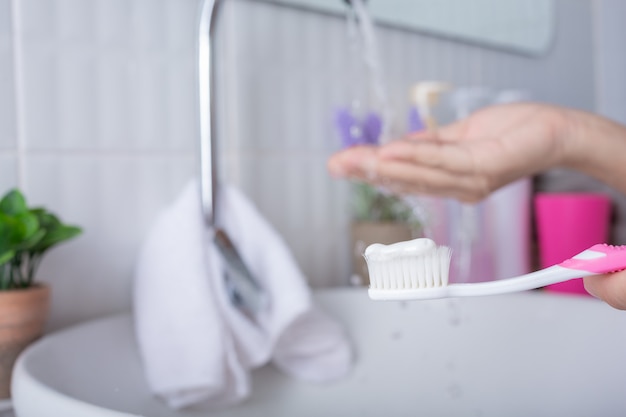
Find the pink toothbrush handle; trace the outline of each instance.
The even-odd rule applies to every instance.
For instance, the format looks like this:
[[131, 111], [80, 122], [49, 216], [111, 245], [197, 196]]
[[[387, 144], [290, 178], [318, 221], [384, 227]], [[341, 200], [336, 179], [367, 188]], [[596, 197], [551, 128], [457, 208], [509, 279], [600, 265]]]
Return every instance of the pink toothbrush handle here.
[[620, 271], [626, 269], [626, 245], [620, 246], [613, 246], [605, 244], [597, 244], [586, 250], [605, 254], [603, 256], [587, 259], [575, 257], [569, 259], [559, 264], [559, 266], [570, 269], [587, 271], [596, 274], [601, 274]]

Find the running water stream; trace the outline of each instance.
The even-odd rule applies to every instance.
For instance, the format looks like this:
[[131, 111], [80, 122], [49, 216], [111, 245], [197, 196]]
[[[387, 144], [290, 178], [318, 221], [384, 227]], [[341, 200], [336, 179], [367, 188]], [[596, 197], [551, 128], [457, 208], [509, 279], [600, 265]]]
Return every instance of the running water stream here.
[[[384, 143], [391, 139], [391, 127], [393, 123], [393, 111], [389, 102], [386, 84], [384, 78], [382, 61], [380, 57], [375, 32], [375, 26], [363, 0], [351, 0], [352, 7], [348, 14], [348, 34], [352, 42], [351, 47], [360, 53], [368, 71], [368, 86], [371, 90], [373, 94], [373, 105], [380, 112], [382, 120], [382, 130], [380, 143]], [[352, 73], [354, 74], [359, 73], [358, 69]]]

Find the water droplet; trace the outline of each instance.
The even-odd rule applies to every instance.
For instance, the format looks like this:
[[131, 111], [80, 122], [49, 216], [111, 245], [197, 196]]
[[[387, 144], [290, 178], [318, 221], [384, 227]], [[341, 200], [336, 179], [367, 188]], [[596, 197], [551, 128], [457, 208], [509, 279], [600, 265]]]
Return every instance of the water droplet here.
[[456, 327], [460, 325], [461, 323], [461, 314], [459, 308], [458, 300], [452, 299], [450, 299], [448, 304], [450, 316], [449, 318], [449, 322], [451, 326]]
[[355, 286], [362, 286], [364, 285], [364, 281], [362, 277], [357, 274], [352, 274], [350, 278], [350, 285]]
[[403, 335], [402, 331], [398, 330], [397, 330], [391, 333], [391, 339], [395, 341], [395, 340], [399, 340], [402, 339]]
[[460, 385], [455, 383], [452, 383], [448, 388], [448, 393], [452, 399], [458, 399], [462, 397], [463, 395], [463, 391]]
[[359, 139], [361, 138], [363, 133], [361, 128], [360, 127], [356, 125], [352, 125], [350, 128], [350, 135], [354, 138]]

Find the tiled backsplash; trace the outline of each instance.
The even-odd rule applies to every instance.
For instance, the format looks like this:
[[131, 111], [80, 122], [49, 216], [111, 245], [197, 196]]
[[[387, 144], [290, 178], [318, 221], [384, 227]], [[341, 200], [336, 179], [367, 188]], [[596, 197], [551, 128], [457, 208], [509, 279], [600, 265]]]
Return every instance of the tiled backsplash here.
[[15, 148], [16, 128], [16, 115], [14, 83], [14, 68], [11, 15], [10, 0], [0, 0], [0, 151]]
[[[130, 308], [133, 263], [138, 249], [157, 212], [177, 195], [188, 178], [196, 174], [195, 24], [198, 0], [0, 0], [0, 188], [21, 185], [32, 203], [46, 205], [66, 220], [84, 226], [85, 235], [51, 252], [40, 271], [43, 280], [53, 283], [52, 329], [85, 319]], [[220, 19], [219, 105], [221, 123], [219, 141], [224, 178], [240, 186], [287, 240], [313, 286], [347, 284], [349, 277], [348, 218], [346, 184], [331, 180], [324, 169], [327, 156], [338, 146], [332, 127], [332, 110], [349, 100], [346, 29], [342, 19], [292, 9], [256, 0], [229, 0]], [[538, 99], [588, 109], [594, 106], [591, 9], [589, 0], [559, 0], [556, 42], [547, 56], [532, 58], [392, 29], [379, 30], [379, 39], [391, 101], [396, 111], [396, 131], [403, 131], [409, 85], [423, 79], [444, 79], [458, 85], [487, 85], [497, 88], [523, 88]]]
[[15, 53], [1, 49], [0, 68], [9, 61], [9, 72], [19, 69], [18, 75], [0, 78], [0, 87], [17, 91], [2, 96], [16, 99], [6, 105], [18, 115], [10, 120], [17, 128], [10, 129], [11, 125], [0, 124], [0, 144], [8, 150], [0, 154], [2, 181], [3, 190], [16, 183], [22, 186], [31, 204], [44, 204], [67, 221], [84, 227], [84, 235], [51, 251], [39, 270], [41, 279], [53, 284], [51, 328], [59, 327], [83, 319], [130, 308], [132, 270], [138, 247], [159, 209], [169, 202], [196, 171], [195, 44], [196, 1], [24, 0], [14, 1], [0, 0], [1, 7], [15, 17], [13, 43], [6, 25], [12, 21], [0, 14], [0, 37], [7, 33], [7, 45], [16, 47]]

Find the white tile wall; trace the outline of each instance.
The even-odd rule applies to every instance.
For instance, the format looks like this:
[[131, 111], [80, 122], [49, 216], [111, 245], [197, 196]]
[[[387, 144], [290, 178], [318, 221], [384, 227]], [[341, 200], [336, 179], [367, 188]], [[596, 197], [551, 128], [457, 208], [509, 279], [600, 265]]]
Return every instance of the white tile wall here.
[[15, 147], [16, 131], [15, 107], [14, 75], [14, 64], [11, 32], [12, 32], [10, 0], [0, 0], [0, 150]]
[[23, 21], [23, 48], [25, 127], [28, 148], [40, 150], [60, 149], [191, 150], [195, 147], [195, 91], [193, 81], [195, 72], [194, 49], [196, 1], [112, 1], [54, 0], [26, 0], [17, 2]]
[[10, 188], [15, 186], [17, 183], [17, 160], [16, 156], [9, 153], [6, 154], [0, 153], [0, 190], [3, 190], [3, 193]]
[[626, 54], [616, 53], [622, 49], [620, 42], [626, 35], [626, 27], [623, 22], [626, 17], [626, 2], [619, 0], [596, 0], [596, 7], [596, 49], [598, 100], [598, 111], [604, 115], [622, 123], [626, 123], [626, 81], [624, 77], [626, 70]]
[[[21, 129], [18, 143], [16, 129], [0, 125], [0, 147], [7, 146], [6, 156], [0, 153], [0, 183], [4, 190], [21, 180], [30, 204], [44, 204], [66, 221], [83, 226], [85, 233], [77, 239], [52, 250], [42, 264], [40, 279], [53, 284], [52, 330], [84, 319], [130, 308], [132, 271], [137, 250], [159, 209], [169, 203], [196, 171], [195, 44], [196, 0], [128, 1], [92, 0], [21, 0], [12, 2], [0, 0], [0, 12], [12, 4], [17, 20], [12, 33], [9, 18], [0, 13], [0, 39], [7, 39], [8, 48], [0, 48], [0, 53], [16, 60], [21, 72], [15, 83], [7, 82], [6, 87], [19, 91]], [[4, 70], [5, 60], [0, 60], [0, 71]], [[13, 55], [11, 47], [20, 48]], [[16, 115], [8, 119], [14, 124]]]
[[346, 187], [347, 183], [343, 182], [329, 181], [325, 168], [326, 156], [302, 153], [283, 154], [269, 153], [263, 156], [258, 154], [242, 155], [241, 163], [246, 167], [243, 171], [240, 185], [257, 204], [259, 208], [291, 245], [292, 251], [313, 284], [319, 286], [334, 285], [345, 283], [350, 274], [349, 264], [342, 261], [350, 257], [350, 249], [343, 238], [349, 235], [348, 223], [349, 217]]
[[71, 155], [65, 154], [35, 154], [26, 158], [26, 166], [38, 168], [27, 171], [26, 186], [32, 204], [45, 204], [65, 221], [84, 226], [84, 234], [73, 241], [54, 249], [42, 265], [41, 279], [53, 285], [52, 322], [58, 325], [70, 323], [78, 317], [84, 318], [126, 309], [130, 306], [132, 271], [139, 243], [153, 222], [158, 209], [167, 204], [194, 174], [193, 155], [181, 154], [168, 155], [88, 154]]
[[[132, 269], [136, 252], [157, 211], [173, 198], [196, 169], [195, 61], [194, 56], [197, 0], [0, 0], [0, 186], [5, 189], [22, 181], [30, 202], [46, 205], [66, 220], [84, 226], [85, 235], [52, 251], [40, 269], [42, 279], [54, 284], [52, 329], [85, 319], [130, 308]], [[331, 180], [325, 172], [326, 157], [338, 147], [332, 124], [332, 111], [349, 100], [345, 27], [343, 19], [299, 11], [254, 0], [232, 0], [225, 3], [220, 23], [220, 137], [222, 170], [228, 180], [240, 186], [284, 236], [313, 286], [347, 284], [350, 261], [346, 183]], [[423, 78], [443, 78], [458, 84], [487, 84], [497, 88], [512, 87], [529, 89], [538, 99], [593, 109], [590, 6], [588, 0], [559, 0], [556, 42], [548, 55], [536, 59], [391, 29], [380, 30], [379, 37], [391, 99], [396, 111], [396, 131], [403, 131], [408, 86]], [[12, 72], [15, 67], [22, 69], [16, 78]]]

